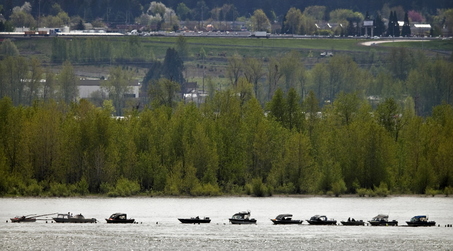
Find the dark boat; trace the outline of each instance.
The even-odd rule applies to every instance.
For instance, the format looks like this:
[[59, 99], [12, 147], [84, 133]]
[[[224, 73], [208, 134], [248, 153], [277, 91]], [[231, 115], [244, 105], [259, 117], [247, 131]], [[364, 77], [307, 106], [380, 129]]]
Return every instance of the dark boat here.
[[85, 218], [82, 214], [78, 214], [74, 216], [72, 214], [68, 213], [66, 214], [57, 214], [57, 217], [54, 217], [53, 220], [58, 223], [95, 223], [98, 221], [94, 218]]
[[250, 217], [251, 214], [249, 210], [248, 212], [239, 212], [233, 215], [229, 220], [232, 224], [256, 224], [257, 219], [251, 218]]
[[365, 224], [366, 223], [362, 220], [356, 220], [353, 218], [348, 218], [348, 220], [346, 221], [341, 221], [342, 225], [349, 226], [364, 226]]
[[135, 221], [135, 219], [129, 219], [127, 218], [127, 214], [123, 213], [113, 213], [107, 220], [106, 218], [107, 223], [134, 223]]
[[326, 216], [322, 215], [315, 215], [310, 218], [310, 220], [307, 220], [308, 223], [312, 225], [336, 225], [337, 221], [333, 219], [328, 219]]
[[[11, 222], [15, 223], [26, 222], [36, 222], [37, 218], [40, 217], [51, 215], [53, 215], [57, 213], [52, 213], [50, 214], [45, 214], [41, 215], [33, 214], [22, 216], [17, 216], [13, 218], [10, 218]], [[46, 220], [44, 219], [39, 219], [42, 220]]]
[[420, 226], [435, 226], [436, 224], [436, 222], [434, 221], [428, 221], [428, 217], [425, 215], [420, 215], [412, 217], [410, 221], [406, 221], [406, 222], [408, 225], [409, 226], [417, 227]]
[[26, 222], [36, 222], [36, 217], [34, 213], [33, 215], [17, 216], [13, 218], [10, 218], [11, 222], [15, 223]]
[[398, 221], [394, 220], [390, 221], [388, 220], [389, 216], [388, 215], [380, 214], [373, 218], [368, 222], [373, 226], [398, 226]]
[[200, 218], [198, 215], [197, 217], [187, 218], [178, 218], [178, 219], [181, 223], [192, 224], [210, 223], [211, 221], [212, 220], [208, 217], [206, 217]]
[[275, 224], [302, 224], [303, 220], [293, 220], [292, 217], [294, 215], [290, 214], [279, 214], [275, 219], [271, 219], [271, 221]]

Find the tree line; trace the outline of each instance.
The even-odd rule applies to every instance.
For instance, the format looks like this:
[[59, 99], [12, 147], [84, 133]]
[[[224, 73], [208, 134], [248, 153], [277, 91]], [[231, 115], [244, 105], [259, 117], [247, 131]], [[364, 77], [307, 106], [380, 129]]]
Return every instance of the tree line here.
[[[15, 27], [29, 27], [33, 29], [41, 27], [57, 27], [68, 26], [79, 31], [93, 27], [103, 29], [107, 27], [115, 29], [117, 24], [138, 25], [145, 31], [152, 30], [176, 30], [181, 29], [204, 30], [203, 22], [215, 24], [214, 30], [236, 30], [244, 28], [256, 31], [266, 30], [275, 33], [338, 35], [364, 35], [362, 24], [363, 20], [373, 20], [377, 37], [395, 33], [400, 34], [399, 27], [395, 27], [395, 21], [404, 20], [406, 28], [409, 28], [409, 22], [423, 22], [430, 23], [433, 28], [430, 35], [442, 35], [442, 29], [446, 28], [448, 34], [452, 34], [453, 24], [452, 5], [441, 1], [431, 1], [427, 3], [415, 3], [401, 1], [398, 5], [388, 2], [374, 1], [360, 4], [356, 3], [351, 5], [344, 1], [287, 1], [280, 3], [273, 1], [238, 1], [231, 1], [227, 3], [220, 1], [186, 1], [182, 2], [174, 1], [115, 1], [111, 0], [97, 1], [48, 1], [44, 3], [37, 1], [6, 1], [5, 5], [0, 5], [0, 12], [8, 19], [4, 22], [0, 20], [0, 31], [13, 31]], [[316, 27], [316, 23], [332, 22], [338, 25], [334, 30]], [[235, 26], [230, 22], [242, 21], [247, 25]], [[403, 36], [408, 35], [407, 31], [401, 31]], [[184, 27], [180, 24], [181, 20], [185, 22]], [[388, 26], [383, 25], [387, 22]]]
[[401, 103], [392, 98], [385, 99], [375, 109], [357, 92], [346, 93], [340, 92], [334, 102], [321, 108], [313, 91], [302, 101], [293, 87], [286, 93], [279, 88], [264, 109], [251, 93], [253, 88], [249, 85], [218, 92], [205, 103], [198, 107], [193, 103], [156, 104], [141, 111], [131, 109], [123, 119], [112, 118], [113, 104], [107, 101], [100, 109], [86, 100], [70, 103], [50, 101], [37, 101], [31, 106], [15, 106], [8, 96], [0, 100], [0, 194], [5, 195], [40, 195], [63, 196], [106, 193], [112, 196], [126, 196], [139, 193], [151, 195], [188, 195], [253, 194], [257, 196], [266, 196], [274, 194], [331, 194], [386, 195], [390, 193], [419, 194], [451, 193], [453, 185], [452, 155], [453, 143], [453, 107], [447, 103], [433, 107], [432, 116], [423, 118], [415, 114], [413, 98], [408, 97]]
[[[383, 98], [392, 97], [399, 101], [408, 96], [413, 97], [417, 115], [425, 116], [430, 114], [433, 107], [444, 103], [453, 104], [453, 82], [451, 58], [444, 58], [439, 56], [429, 57], [423, 52], [400, 47], [390, 48], [390, 54], [376, 54], [372, 52], [368, 55], [366, 67], [361, 67], [351, 56], [339, 53], [313, 65], [309, 70], [305, 65], [306, 58], [300, 52], [292, 51], [264, 59], [234, 54], [228, 57], [225, 66], [225, 77], [229, 86], [236, 88], [248, 85], [252, 85], [252, 94], [263, 105], [270, 101], [278, 87], [287, 93], [292, 87], [301, 98], [305, 100], [310, 90], [315, 93], [321, 106], [333, 101], [340, 92], [360, 92], [363, 97], [368, 97], [374, 108]], [[106, 60], [119, 64], [128, 62], [136, 57], [143, 58], [152, 57], [146, 55], [136, 37], [131, 37], [118, 45], [107, 40], [97, 39], [72, 39], [54, 38], [51, 57], [54, 62], [63, 66], [58, 74], [43, 66], [38, 58], [27, 59], [21, 56], [13, 42], [7, 39], [0, 45], [0, 80], [0, 97], [9, 96], [15, 105], [32, 105], [35, 100], [64, 100], [67, 104], [78, 98], [77, 87], [78, 80], [71, 63], [102, 63]], [[168, 48], [164, 60], [145, 59], [150, 66], [142, 82], [142, 93], [154, 99], [169, 100], [163, 97], [165, 88], [173, 85], [161, 86], [160, 77], [178, 83], [169, 96], [178, 101], [182, 98], [174, 93], [183, 90], [184, 78], [184, 60], [178, 55], [187, 55], [187, 40], [179, 36], [175, 48]], [[215, 86], [213, 78], [206, 78], [206, 89], [211, 97], [219, 86]], [[116, 114], [122, 115], [126, 104], [123, 100], [116, 100], [115, 105]], [[92, 96], [91, 101], [99, 106], [106, 99], [111, 97]], [[115, 71], [128, 71], [123, 66]], [[114, 55], [123, 55], [119, 59]], [[132, 78], [133, 72], [128, 74]]]

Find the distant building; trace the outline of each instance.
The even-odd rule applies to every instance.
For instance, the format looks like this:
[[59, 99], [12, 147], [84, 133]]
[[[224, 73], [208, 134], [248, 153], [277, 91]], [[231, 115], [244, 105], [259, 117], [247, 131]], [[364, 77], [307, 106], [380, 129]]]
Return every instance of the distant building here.
[[431, 28], [431, 25], [429, 24], [425, 24], [415, 23], [411, 25], [411, 34], [414, 36], [429, 36]]
[[198, 87], [197, 82], [186, 82], [182, 85], [182, 89], [181, 92], [184, 102], [193, 102], [197, 104], [200, 104], [205, 102], [207, 95], [207, 93], [202, 90], [198, 90]]
[[[94, 92], [103, 92], [107, 97], [109, 93], [105, 93], [107, 92], [101, 88], [103, 81], [107, 81], [108, 80], [90, 79], [83, 79], [79, 80], [78, 88], [79, 92], [79, 98], [90, 98]], [[130, 98], [139, 98], [140, 84], [141, 83], [137, 80], [133, 80], [129, 85], [130, 92], [127, 93], [123, 96]]]

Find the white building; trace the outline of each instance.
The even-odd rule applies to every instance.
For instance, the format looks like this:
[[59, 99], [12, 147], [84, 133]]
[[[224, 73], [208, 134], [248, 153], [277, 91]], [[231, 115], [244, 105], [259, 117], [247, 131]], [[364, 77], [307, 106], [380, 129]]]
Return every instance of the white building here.
[[[94, 92], [102, 92], [107, 96], [109, 96], [107, 92], [101, 88], [102, 84], [102, 81], [106, 81], [107, 80], [103, 80], [95, 79], [97, 80], [89, 79], [81, 79], [78, 84], [79, 98], [90, 98]], [[128, 87], [129, 87], [129, 92], [125, 94], [126, 97], [133, 98], [139, 98], [140, 84], [141, 83], [137, 80], [133, 80]]]

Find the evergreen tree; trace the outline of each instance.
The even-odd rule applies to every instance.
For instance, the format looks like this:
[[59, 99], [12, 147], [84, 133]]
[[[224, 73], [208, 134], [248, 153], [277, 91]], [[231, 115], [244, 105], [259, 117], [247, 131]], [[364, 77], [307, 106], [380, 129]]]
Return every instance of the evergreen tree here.
[[172, 81], [176, 82], [180, 84], [183, 84], [184, 80], [183, 75], [184, 66], [183, 62], [178, 53], [174, 48], [168, 48], [166, 52], [165, 58], [163, 62], [162, 69], [162, 77], [166, 78]]
[[404, 37], [406, 37], [411, 36], [411, 32], [410, 25], [408, 17], [408, 13], [406, 12], [405, 14], [403, 27], [402, 28], [402, 34], [400, 34]]
[[76, 27], [76, 30], [85, 30], [85, 25], [84, 27], [83, 21], [81, 18], [80, 20]]
[[399, 25], [397, 15], [395, 10], [394, 12], [394, 35], [395, 37], [399, 37], [401, 35], [400, 32], [400, 27]]
[[377, 36], [382, 36], [385, 32], [385, 25], [382, 19], [382, 16], [378, 13], [374, 21], [375, 28], [374, 31], [374, 35]]
[[387, 20], [389, 20], [387, 32], [387, 36], [394, 36], [394, 30], [395, 26], [394, 21], [393, 11], [391, 11], [390, 14], [389, 19]]

